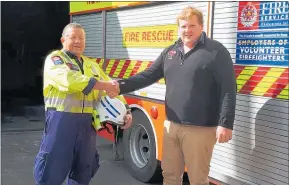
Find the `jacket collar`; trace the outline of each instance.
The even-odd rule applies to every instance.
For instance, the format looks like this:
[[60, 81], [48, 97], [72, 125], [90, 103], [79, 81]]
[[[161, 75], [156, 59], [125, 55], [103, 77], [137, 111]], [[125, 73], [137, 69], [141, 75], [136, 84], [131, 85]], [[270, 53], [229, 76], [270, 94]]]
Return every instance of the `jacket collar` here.
[[73, 59], [77, 59], [76, 55], [75, 55], [71, 52], [67, 50], [63, 49], [62, 51], [66, 54], [71, 58]]

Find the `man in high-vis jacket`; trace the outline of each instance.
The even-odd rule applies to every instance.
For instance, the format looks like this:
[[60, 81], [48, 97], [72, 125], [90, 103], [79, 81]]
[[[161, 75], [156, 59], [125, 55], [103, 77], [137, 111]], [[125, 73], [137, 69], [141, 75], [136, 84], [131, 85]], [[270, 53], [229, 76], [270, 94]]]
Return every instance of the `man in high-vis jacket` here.
[[[54, 51], [47, 56], [44, 67], [44, 85], [43, 90], [45, 105], [45, 110], [46, 118], [44, 131], [39, 152], [36, 156], [34, 170], [34, 177], [37, 185], [62, 185], [66, 178], [69, 185], [88, 185], [91, 179], [99, 168], [99, 156], [96, 149], [96, 131], [92, 123], [93, 110], [100, 94], [107, 91], [111, 91], [116, 88], [114, 84], [106, 80], [110, 79], [96, 63], [87, 57], [82, 55], [85, 48], [85, 32], [82, 26], [76, 23], [70, 23], [64, 28], [61, 39], [63, 49]], [[132, 122], [132, 118], [129, 110], [124, 119], [125, 125], [121, 128], [125, 129], [131, 126]], [[119, 98], [124, 101], [123, 97]]]

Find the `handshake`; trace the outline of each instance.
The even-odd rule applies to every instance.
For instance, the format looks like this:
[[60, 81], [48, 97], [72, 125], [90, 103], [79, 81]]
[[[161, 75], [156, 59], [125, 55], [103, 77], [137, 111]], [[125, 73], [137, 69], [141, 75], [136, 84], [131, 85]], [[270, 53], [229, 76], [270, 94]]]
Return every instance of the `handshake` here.
[[114, 98], [119, 95], [120, 91], [119, 84], [116, 80], [112, 80], [110, 81], [106, 81], [106, 85], [105, 85], [104, 89], [109, 97], [112, 98]]
[[105, 91], [110, 98], [114, 98], [120, 94], [120, 92], [119, 83], [115, 80], [108, 81], [104, 81], [98, 80], [100, 81], [97, 81], [93, 88], [96, 90], [101, 90]]

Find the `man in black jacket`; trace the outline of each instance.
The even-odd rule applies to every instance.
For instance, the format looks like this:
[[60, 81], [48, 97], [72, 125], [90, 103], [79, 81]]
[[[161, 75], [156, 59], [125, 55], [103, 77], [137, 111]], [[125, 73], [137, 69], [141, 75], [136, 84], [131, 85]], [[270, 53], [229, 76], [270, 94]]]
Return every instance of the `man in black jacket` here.
[[235, 115], [236, 95], [236, 80], [232, 60], [228, 51], [220, 42], [208, 38], [203, 30], [203, 13], [193, 7], [187, 7], [177, 16], [177, 21], [180, 35], [180, 39], [174, 44], [164, 50], [151, 67], [127, 79], [120, 80], [115, 84], [119, 86], [120, 91], [109, 93], [111, 97], [140, 89], [150, 85], [164, 77], [166, 84], [166, 97], [165, 101], [166, 115], [163, 143], [162, 170], [163, 168], [164, 185], [181, 185], [185, 165], [186, 166], [191, 185], [209, 185], [208, 177], [210, 162], [215, 142], [224, 143], [232, 139], [233, 124]]

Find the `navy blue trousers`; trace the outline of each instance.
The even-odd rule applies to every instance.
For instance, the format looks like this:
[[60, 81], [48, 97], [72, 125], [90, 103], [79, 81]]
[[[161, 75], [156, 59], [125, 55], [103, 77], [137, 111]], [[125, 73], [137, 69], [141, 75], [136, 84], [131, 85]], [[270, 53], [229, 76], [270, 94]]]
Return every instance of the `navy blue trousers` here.
[[61, 185], [67, 177], [67, 185], [88, 185], [90, 180], [95, 174], [99, 167], [99, 156], [96, 149], [96, 132], [92, 125], [92, 114], [87, 114], [60, 112], [52, 110], [48, 110], [46, 113], [46, 120], [40, 148], [35, 160], [34, 171], [34, 178], [37, 185]]

